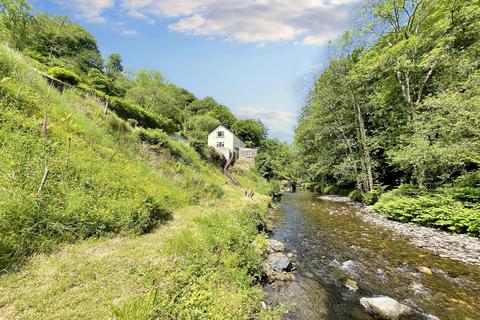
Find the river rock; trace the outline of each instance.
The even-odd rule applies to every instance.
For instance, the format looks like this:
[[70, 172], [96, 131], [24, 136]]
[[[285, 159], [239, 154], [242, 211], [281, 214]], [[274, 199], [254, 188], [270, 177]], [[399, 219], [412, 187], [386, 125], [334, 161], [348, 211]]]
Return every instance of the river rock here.
[[414, 314], [414, 310], [406, 305], [401, 304], [397, 301], [391, 298], [386, 296], [380, 297], [372, 297], [368, 298], [364, 297], [360, 299], [360, 304], [370, 313], [375, 316], [379, 317], [383, 319], [392, 320], [398, 320], [410, 315]]
[[285, 254], [281, 253], [272, 253], [274, 254], [270, 254], [267, 260], [267, 264], [272, 268], [272, 270], [277, 272], [290, 271], [293, 269], [293, 265], [291, 259], [286, 256]]
[[290, 258], [289, 258], [283, 253], [276, 252], [269, 255], [266, 261], [263, 266], [264, 272], [267, 278], [268, 282], [273, 282], [277, 280], [284, 281], [292, 281], [295, 279], [294, 275], [290, 273], [294, 268], [294, 266]]
[[267, 251], [270, 255], [270, 253], [283, 252], [285, 251], [285, 244], [282, 242], [277, 240], [269, 239], [267, 241], [268, 246], [267, 247]]
[[354, 292], [356, 292], [358, 290], [358, 286], [357, 282], [351, 279], [349, 279], [345, 282], [345, 286], [350, 290]]
[[425, 267], [421, 266], [423, 267], [419, 267], [418, 270], [423, 273], [427, 275], [432, 275], [433, 273], [431, 269], [432, 268]]

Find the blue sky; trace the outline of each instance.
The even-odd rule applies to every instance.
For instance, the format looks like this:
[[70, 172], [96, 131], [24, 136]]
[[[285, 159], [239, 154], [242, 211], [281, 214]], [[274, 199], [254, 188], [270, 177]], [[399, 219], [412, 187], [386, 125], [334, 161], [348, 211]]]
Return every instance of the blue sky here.
[[349, 27], [353, 10], [360, 0], [45, 0], [31, 1], [37, 11], [66, 15], [85, 27], [96, 36], [102, 53], [105, 57], [112, 53], [120, 53], [127, 68], [132, 71], [142, 68], [160, 70], [167, 80], [191, 91], [198, 97], [212, 96], [221, 103], [229, 106], [236, 115], [242, 118], [260, 118], [269, 128], [270, 135], [288, 142], [292, 140], [296, 117], [305, 99], [312, 77], [325, 62], [325, 50], [329, 40], [333, 40]]

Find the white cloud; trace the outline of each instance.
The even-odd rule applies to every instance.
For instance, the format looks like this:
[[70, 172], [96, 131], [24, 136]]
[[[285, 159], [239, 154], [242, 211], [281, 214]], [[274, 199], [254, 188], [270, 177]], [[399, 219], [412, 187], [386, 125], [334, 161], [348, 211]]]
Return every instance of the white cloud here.
[[135, 30], [126, 29], [126, 30], [119, 31], [121, 32], [119, 33], [123, 36], [133, 36], [137, 35], [137, 31]]
[[75, 17], [81, 19], [85, 20], [92, 23], [105, 23], [107, 19], [103, 16], [103, 12], [107, 9], [111, 8], [114, 4], [114, 0], [59, 0], [55, 0], [56, 3], [63, 6], [67, 6], [73, 8]]
[[349, 14], [353, 6], [362, 0], [218, 0], [122, 0], [122, 8], [131, 16], [141, 18], [151, 22], [155, 19], [168, 17], [175, 20], [168, 28], [173, 31], [186, 34], [221, 38], [244, 43], [258, 43], [263, 44], [268, 42], [289, 41], [297, 44], [308, 45], [320, 45], [336, 38], [349, 26]]
[[284, 136], [289, 136], [292, 134], [296, 121], [296, 117], [294, 113], [283, 111], [279, 111], [270, 109], [251, 107], [246, 107], [244, 108], [237, 108], [233, 110], [236, 115], [240, 118], [245, 118], [260, 119], [263, 123], [267, 125], [271, 133], [275, 133], [276, 135], [281, 134]]

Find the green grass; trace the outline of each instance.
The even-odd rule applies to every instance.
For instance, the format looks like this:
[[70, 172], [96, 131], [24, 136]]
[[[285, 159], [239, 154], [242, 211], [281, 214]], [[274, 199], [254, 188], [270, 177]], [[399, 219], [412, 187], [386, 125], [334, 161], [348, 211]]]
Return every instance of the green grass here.
[[[258, 194], [252, 199], [243, 196], [243, 189], [233, 186], [216, 167], [203, 161], [193, 149], [157, 130], [134, 129], [125, 121], [112, 113], [105, 115], [103, 105], [71, 88], [62, 93], [52, 88], [22, 56], [0, 45], [0, 213], [0, 319], [279, 319], [282, 309], [262, 309], [260, 302], [264, 297], [261, 288], [252, 286], [260, 274], [265, 237], [256, 231], [266, 218], [269, 198]], [[260, 192], [267, 184], [253, 172], [247, 172], [241, 181]]]
[[[111, 113], [104, 115], [103, 105], [72, 90], [66, 90], [63, 94], [49, 87], [47, 83], [22, 56], [4, 46], [0, 46], [0, 164], [0, 255], [0, 271], [10, 269], [24, 262], [26, 257], [38, 252], [46, 252], [63, 242], [70, 242], [91, 237], [119, 234], [144, 234], [170, 219], [172, 210], [209, 198], [221, 198], [220, 186], [226, 182], [220, 171], [203, 162], [194, 150], [168, 138], [168, 147], [152, 150], [138, 143], [137, 133], [123, 120]], [[47, 169], [48, 173], [43, 186], [41, 182]]]
[[255, 276], [259, 274], [261, 262], [260, 253], [265, 245], [264, 235], [257, 235], [256, 226], [266, 218], [268, 198], [259, 196], [247, 200], [240, 189], [232, 186], [225, 186], [225, 200], [212, 200], [201, 205], [193, 205], [175, 211], [173, 220], [153, 233], [141, 236], [93, 239], [66, 246], [60, 252], [50, 255], [36, 255], [20, 272], [10, 274], [0, 279], [0, 318], [15, 319], [110, 319], [113, 315], [118, 319], [232, 319], [278, 319], [282, 310], [264, 310], [260, 303], [264, 295], [260, 287], [252, 287]]

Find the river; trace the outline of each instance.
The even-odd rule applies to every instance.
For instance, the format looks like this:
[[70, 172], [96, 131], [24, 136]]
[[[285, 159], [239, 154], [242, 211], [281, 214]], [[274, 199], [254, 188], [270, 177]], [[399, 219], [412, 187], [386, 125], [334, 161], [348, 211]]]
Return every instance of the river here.
[[[359, 209], [349, 204], [322, 200], [315, 194], [307, 192], [286, 193], [281, 203], [283, 214], [282, 222], [270, 237], [285, 242], [287, 251], [297, 254], [295, 278], [293, 282], [277, 282], [266, 286], [269, 304], [280, 303], [289, 306], [290, 310], [284, 319], [323, 319], [342, 320], [346, 319], [365, 320], [372, 319], [359, 304], [359, 298], [367, 296], [386, 295], [414, 308], [424, 314], [412, 319], [473, 320], [480, 320], [480, 267], [463, 264], [436, 256], [429, 252], [416, 247], [382, 227], [364, 222], [352, 212]], [[347, 284], [352, 287], [359, 286], [357, 291], [348, 288]]]

